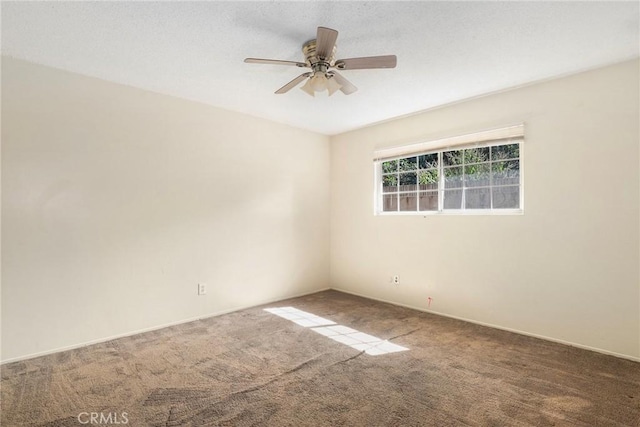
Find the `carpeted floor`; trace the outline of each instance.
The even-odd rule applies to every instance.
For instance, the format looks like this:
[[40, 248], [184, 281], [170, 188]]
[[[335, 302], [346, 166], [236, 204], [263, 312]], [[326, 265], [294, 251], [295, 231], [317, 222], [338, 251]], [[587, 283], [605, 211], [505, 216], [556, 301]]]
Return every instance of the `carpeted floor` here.
[[[556, 426], [640, 426], [640, 363], [368, 300], [332, 290], [260, 307], [3, 366], [1, 426], [65, 426], [123, 424], [134, 426]], [[399, 352], [372, 356], [262, 309], [291, 306], [410, 349]]]

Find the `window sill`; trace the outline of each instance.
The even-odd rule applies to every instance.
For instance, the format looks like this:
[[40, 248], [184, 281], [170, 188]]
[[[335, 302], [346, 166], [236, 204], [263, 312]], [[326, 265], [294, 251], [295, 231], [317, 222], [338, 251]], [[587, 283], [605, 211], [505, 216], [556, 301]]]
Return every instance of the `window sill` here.
[[374, 216], [420, 216], [424, 217], [433, 216], [491, 216], [498, 215], [496, 216], [513, 215], [524, 215], [524, 209], [496, 209], [494, 210], [466, 210], [462, 211], [458, 210], [434, 211], [414, 212], [410, 211], [400, 212], [376, 212]]

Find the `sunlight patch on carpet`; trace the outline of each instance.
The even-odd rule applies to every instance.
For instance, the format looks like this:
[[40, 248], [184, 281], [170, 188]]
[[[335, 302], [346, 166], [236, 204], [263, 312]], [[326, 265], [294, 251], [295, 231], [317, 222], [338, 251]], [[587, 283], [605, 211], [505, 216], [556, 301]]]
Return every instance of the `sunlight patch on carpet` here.
[[312, 328], [312, 330], [338, 342], [348, 345], [353, 348], [362, 351], [370, 355], [378, 355], [409, 350], [407, 348], [394, 344], [371, 335], [366, 334], [344, 326], [339, 325], [332, 326]]
[[280, 307], [278, 308], [269, 308], [264, 310], [266, 311], [291, 321], [303, 327], [310, 327], [330, 325], [335, 325], [335, 322], [323, 318], [297, 309], [293, 307]]
[[293, 307], [266, 308], [265, 311], [294, 322], [299, 325], [304, 327], [308, 327], [315, 332], [370, 355], [379, 355], [409, 350], [408, 348], [392, 343], [345, 326], [339, 325], [332, 321], [297, 309]]

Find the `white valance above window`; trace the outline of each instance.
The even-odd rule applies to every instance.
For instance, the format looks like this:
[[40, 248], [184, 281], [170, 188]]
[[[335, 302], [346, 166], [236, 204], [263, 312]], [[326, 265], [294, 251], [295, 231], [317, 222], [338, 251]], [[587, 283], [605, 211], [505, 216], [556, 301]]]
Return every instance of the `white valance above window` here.
[[434, 150], [441, 150], [463, 145], [479, 145], [504, 144], [510, 141], [517, 142], [523, 142], [524, 138], [524, 124], [495, 129], [440, 139], [409, 144], [386, 148], [381, 148], [374, 151], [374, 159], [376, 161], [408, 156], [415, 154], [423, 153]]

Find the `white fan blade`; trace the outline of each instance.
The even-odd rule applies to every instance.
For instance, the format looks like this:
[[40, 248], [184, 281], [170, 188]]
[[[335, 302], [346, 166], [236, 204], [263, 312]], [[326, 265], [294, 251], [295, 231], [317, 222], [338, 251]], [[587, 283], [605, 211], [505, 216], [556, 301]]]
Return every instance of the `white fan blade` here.
[[307, 67], [306, 63], [297, 62], [293, 61], [277, 60], [268, 59], [252, 58], [247, 58], [243, 61], [246, 63], [267, 64], [278, 65], [290, 65], [300, 67]]
[[341, 75], [338, 73], [334, 71], [330, 72], [330, 73], [336, 81], [341, 86], [340, 90], [346, 95], [348, 95], [358, 90], [357, 89], [357, 88]]
[[316, 46], [316, 55], [322, 59], [328, 60], [331, 56], [339, 33], [335, 30], [324, 27], [318, 27], [317, 31]]
[[342, 70], [369, 69], [386, 68], [395, 68], [397, 64], [397, 57], [394, 55], [388, 55], [384, 56], [364, 57], [337, 60], [335, 63], [335, 68]]
[[283, 94], [287, 92], [297, 85], [305, 79], [309, 77], [312, 74], [309, 72], [307, 73], [303, 73], [276, 91], [275, 94]]

